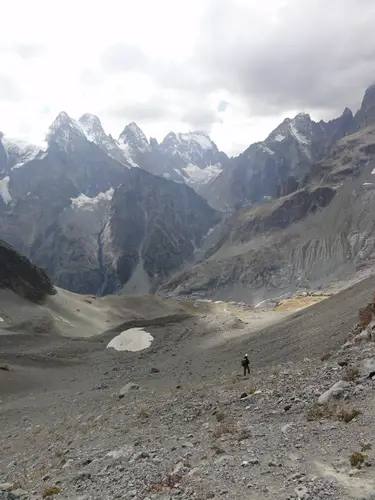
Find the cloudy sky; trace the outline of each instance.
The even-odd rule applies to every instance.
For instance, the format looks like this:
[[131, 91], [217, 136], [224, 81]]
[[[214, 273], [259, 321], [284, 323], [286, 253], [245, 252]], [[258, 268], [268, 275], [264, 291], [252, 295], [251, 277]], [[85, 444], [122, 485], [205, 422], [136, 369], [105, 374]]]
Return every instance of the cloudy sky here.
[[364, 89], [375, 80], [375, 0], [66, 0], [59, 2], [48, 0], [4, 0], [0, 35], [0, 130], [9, 135], [37, 142], [43, 139], [49, 125], [61, 109], [76, 118], [87, 111], [99, 115], [106, 130], [117, 137], [128, 121], [136, 121], [147, 134], [160, 139], [170, 131], [204, 130], [210, 133], [220, 148], [231, 154], [239, 152], [252, 142], [263, 139], [285, 117], [301, 111], [310, 112], [315, 119], [326, 119], [340, 114], [346, 105], [354, 110], [359, 106]]

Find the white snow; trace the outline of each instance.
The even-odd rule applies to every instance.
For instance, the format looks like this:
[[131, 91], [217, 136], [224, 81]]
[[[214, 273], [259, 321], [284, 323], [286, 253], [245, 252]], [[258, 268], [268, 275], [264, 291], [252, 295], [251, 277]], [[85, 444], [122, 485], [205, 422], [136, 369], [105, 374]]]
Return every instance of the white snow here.
[[364, 185], [362, 186], [372, 186], [375, 184], [373, 183], [366, 182], [362, 184]]
[[371, 172], [372, 176], [373, 175], [375, 174], [375, 167]]
[[[122, 145], [127, 145], [128, 140], [132, 143], [134, 143], [133, 136], [135, 140], [135, 145], [138, 149], [142, 151], [146, 151], [150, 149], [150, 145], [143, 131], [139, 128], [137, 124], [132, 121], [124, 130], [120, 136], [118, 142], [122, 150]], [[132, 133], [129, 135], [128, 130]]]
[[212, 149], [212, 143], [208, 136], [202, 132], [190, 132], [188, 133], [182, 133], [178, 134], [178, 139], [179, 137], [180, 141], [189, 142], [189, 143], [194, 142], [198, 144], [203, 150]]
[[214, 165], [209, 165], [203, 169], [202, 169], [197, 166], [190, 163], [182, 169], [186, 173], [187, 177], [187, 183], [198, 184], [205, 184], [213, 180], [221, 173], [223, 169], [222, 169], [220, 164]]
[[38, 145], [34, 145], [22, 140], [11, 138], [4, 136], [2, 140], [4, 147], [8, 155], [8, 157], [14, 155], [19, 156], [21, 161], [13, 166], [12, 169], [22, 167], [25, 163], [30, 161], [34, 159], [39, 153], [43, 151], [43, 147]]
[[[47, 136], [47, 141], [52, 137], [62, 148], [67, 146], [70, 141], [72, 131], [73, 132], [88, 139], [88, 138], [84, 130], [79, 123], [79, 122], [69, 117], [66, 112], [60, 112], [59, 114], [49, 128]], [[53, 136], [57, 132], [57, 136]]]
[[259, 144], [259, 148], [266, 153], [271, 154], [269, 155], [273, 155], [275, 154], [274, 151], [273, 151], [268, 147], [262, 144]]
[[289, 125], [290, 131], [292, 136], [300, 143], [304, 145], [308, 145], [309, 143], [308, 139], [299, 132], [298, 131], [293, 122], [292, 120]]
[[136, 352], [148, 348], [151, 344], [154, 339], [153, 336], [142, 328], [132, 328], [122, 332], [117, 336], [113, 338], [107, 346], [107, 348], [113, 348], [118, 351], [129, 351]]
[[95, 197], [91, 198], [87, 196], [83, 193], [76, 198], [71, 198], [72, 204], [72, 208], [76, 211], [80, 209], [88, 211], [93, 211], [98, 203], [105, 201], [111, 201], [113, 196], [114, 190], [111, 186], [106, 192], [101, 192]]
[[132, 167], [138, 167], [139, 169], [139, 165], [133, 161], [133, 160], [130, 153], [130, 147], [128, 143], [118, 141], [118, 145], [120, 149], [123, 153], [126, 160]]
[[286, 137], [281, 134], [277, 134], [274, 138], [274, 140], [277, 140], [275, 141], [280, 142], [284, 140], [285, 138]]
[[12, 201], [12, 197], [9, 191], [9, 181], [10, 179], [8, 175], [1, 180], [0, 181], [0, 195], [2, 198], [5, 204], [7, 205]]

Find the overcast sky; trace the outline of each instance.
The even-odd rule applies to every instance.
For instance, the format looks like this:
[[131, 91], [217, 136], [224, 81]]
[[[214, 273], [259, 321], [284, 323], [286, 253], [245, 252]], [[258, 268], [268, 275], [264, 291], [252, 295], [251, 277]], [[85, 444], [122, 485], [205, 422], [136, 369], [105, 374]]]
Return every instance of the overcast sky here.
[[315, 119], [327, 119], [340, 114], [346, 105], [354, 110], [359, 106], [365, 88], [375, 81], [375, 0], [73, 0], [5, 0], [1, 8], [0, 53], [0, 130], [9, 135], [37, 142], [43, 139], [49, 125], [61, 109], [76, 118], [86, 112], [98, 114], [107, 132], [117, 137], [128, 121], [135, 121], [146, 133], [160, 140], [170, 131], [206, 130], [220, 148], [230, 154], [238, 153], [253, 142], [264, 139], [283, 118], [301, 111], [310, 112]]

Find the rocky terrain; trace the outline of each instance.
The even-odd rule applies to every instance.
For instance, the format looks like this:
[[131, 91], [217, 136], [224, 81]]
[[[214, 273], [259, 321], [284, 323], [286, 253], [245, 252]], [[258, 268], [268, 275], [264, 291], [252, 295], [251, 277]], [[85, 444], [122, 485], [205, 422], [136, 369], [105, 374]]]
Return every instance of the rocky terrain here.
[[[0, 498], [7, 500], [21, 498], [91, 499], [108, 498], [156, 499], [181, 498], [297, 499], [374, 499], [373, 466], [375, 346], [373, 341], [372, 298], [375, 280], [371, 278], [311, 307], [285, 317], [272, 326], [253, 326], [251, 307], [237, 305], [242, 314], [233, 315], [230, 303], [224, 313], [218, 315], [217, 303], [180, 301], [180, 311], [185, 310], [185, 317], [175, 315], [178, 305], [165, 305], [173, 314], [160, 318], [163, 300], [159, 299], [157, 315], [142, 323], [155, 339], [149, 348], [138, 352], [120, 352], [104, 348], [117, 332], [140, 323], [140, 318], [86, 338], [26, 332], [19, 323], [17, 333], [2, 331], [0, 354], [0, 431], [2, 446], [0, 456]], [[76, 296], [77, 311], [84, 303], [94, 312], [97, 308], [96, 301], [110, 303], [111, 297], [92, 299]], [[370, 317], [361, 328], [354, 329], [359, 308], [369, 303], [371, 307]], [[240, 359], [248, 351], [251, 362], [251, 376], [242, 377]], [[135, 297], [132, 302], [149, 314], [150, 297], [141, 300]], [[51, 300], [67, 300], [66, 293], [59, 290]]]
[[372, 270], [375, 238], [372, 217], [374, 197], [374, 150], [375, 124], [372, 120], [372, 104], [375, 100], [375, 90], [373, 86], [367, 91], [361, 108], [354, 118], [357, 130], [344, 136], [332, 145], [324, 159], [315, 162], [299, 183], [293, 181], [289, 186], [292, 192], [275, 200], [271, 199], [239, 209], [223, 224], [218, 242], [208, 250], [202, 260], [190, 269], [174, 277], [162, 287], [168, 293], [187, 295], [208, 296], [231, 300], [245, 300], [253, 304], [265, 298], [293, 292], [299, 288], [314, 289], [327, 286], [337, 280], [348, 280], [364, 269]]
[[54, 295], [56, 292], [51, 281], [45, 272], [34, 265], [22, 255], [17, 252], [9, 245], [0, 239], [0, 289], [9, 289], [24, 298], [34, 301], [43, 301], [49, 295]]

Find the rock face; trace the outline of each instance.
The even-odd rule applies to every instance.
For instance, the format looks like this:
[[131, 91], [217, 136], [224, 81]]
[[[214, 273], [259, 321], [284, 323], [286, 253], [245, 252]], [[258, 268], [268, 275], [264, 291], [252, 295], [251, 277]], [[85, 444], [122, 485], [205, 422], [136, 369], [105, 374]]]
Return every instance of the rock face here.
[[51, 281], [43, 270], [35, 266], [26, 258], [5, 242], [0, 239], [0, 288], [9, 288], [21, 296], [33, 301], [42, 301], [48, 295], [52, 295], [56, 293]]
[[[126, 183], [116, 190], [112, 202], [110, 219], [106, 227], [104, 253], [114, 259], [116, 273], [122, 283], [126, 283], [130, 292], [139, 291], [140, 282], [148, 283], [146, 290], [152, 289], [152, 284], [158, 284], [165, 280], [172, 272], [177, 270], [193, 256], [195, 249], [199, 247], [203, 237], [220, 219], [213, 209], [191, 189], [182, 184], [178, 184], [152, 175], [139, 169], [133, 169]], [[129, 281], [132, 275], [134, 280]]]
[[[120, 163], [104, 151], [105, 135], [99, 121], [91, 116], [85, 116], [85, 127], [62, 112], [49, 129], [47, 147], [30, 161], [17, 168], [9, 168], [7, 175], [0, 182], [0, 231], [9, 242], [46, 270], [57, 285], [76, 292], [100, 294], [117, 291], [132, 277], [133, 271], [137, 271], [130, 288], [136, 291], [149, 291], [153, 284], [166, 277], [184, 262], [193, 258], [196, 246], [211, 227], [219, 221], [217, 213], [189, 187], [152, 175], [144, 170]], [[146, 265], [137, 268], [140, 254]], [[88, 135], [101, 143], [101, 147], [88, 139]]]
[[329, 122], [314, 122], [308, 114], [300, 113], [292, 119], [287, 118], [269, 135], [265, 141], [253, 144], [243, 153], [232, 161], [231, 168], [224, 170], [222, 174], [206, 188], [203, 194], [213, 206], [219, 206], [224, 209], [233, 209], [252, 203], [256, 203], [286, 195], [298, 189], [314, 163], [325, 156], [335, 142], [348, 133], [355, 130], [356, 125], [351, 110], [345, 109], [341, 117]]
[[185, 183], [193, 188], [198, 192], [205, 186], [211, 183], [223, 170], [229, 162], [228, 156], [219, 151], [217, 147], [204, 132], [193, 132], [182, 134], [169, 133], [160, 144], [154, 139], [148, 140], [143, 131], [133, 122], [126, 126], [117, 140], [105, 134], [99, 118], [91, 114], [85, 114], [78, 121], [84, 129], [88, 139], [94, 143], [113, 158], [128, 167], [138, 167], [167, 179]]

